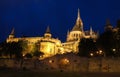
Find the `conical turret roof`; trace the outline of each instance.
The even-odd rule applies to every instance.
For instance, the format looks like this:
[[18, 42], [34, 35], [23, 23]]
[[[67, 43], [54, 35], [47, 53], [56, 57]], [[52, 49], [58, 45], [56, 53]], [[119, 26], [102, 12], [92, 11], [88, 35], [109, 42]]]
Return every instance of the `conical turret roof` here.
[[50, 33], [50, 30], [49, 25], [46, 30], [46, 33]]
[[15, 33], [15, 32], [14, 28], [13, 28], [10, 34], [10, 35], [14, 35]]

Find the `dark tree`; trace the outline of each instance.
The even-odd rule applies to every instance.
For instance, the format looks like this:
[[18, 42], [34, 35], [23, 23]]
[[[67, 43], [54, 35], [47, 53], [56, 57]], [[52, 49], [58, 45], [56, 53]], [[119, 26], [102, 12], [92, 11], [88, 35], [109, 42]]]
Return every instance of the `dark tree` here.
[[44, 53], [39, 51], [34, 51], [33, 54], [33, 56], [39, 57], [43, 55], [44, 55]]
[[109, 56], [114, 56], [115, 55], [113, 51], [114, 47], [115, 49], [116, 44], [115, 43], [114, 32], [111, 30], [107, 31], [106, 31], [102, 34], [100, 36], [97, 41], [98, 48], [102, 50], [105, 54], [105, 55], [111, 57]]
[[40, 60], [39, 61], [40, 56], [44, 55], [44, 53], [37, 50], [33, 52], [34, 62], [34, 68], [36, 69], [37, 64]]
[[7, 54], [5, 46], [6, 46], [6, 42], [1, 42], [0, 45], [0, 54], [1, 56]]
[[116, 48], [117, 53], [116, 51], [117, 56], [119, 56], [120, 58], [120, 18], [117, 22], [117, 30], [115, 34], [116, 47]]
[[27, 58], [32, 58], [32, 55], [29, 53], [28, 53], [24, 56]]
[[120, 28], [120, 19], [118, 19], [117, 22], [117, 28]]
[[112, 56], [116, 57], [120, 56], [120, 19], [119, 21], [118, 19], [116, 28], [112, 28], [111, 24], [109, 23], [111, 22], [106, 23], [105, 28], [105, 32], [103, 32], [100, 36], [97, 41], [98, 48], [104, 51], [104, 52], [107, 57], [111, 57]]
[[7, 42], [9, 43], [5, 42], [3, 42], [0, 44], [1, 50], [0, 50], [2, 54], [2, 55], [6, 56], [10, 56], [7, 58], [21, 58], [22, 56], [22, 48], [20, 42]]
[[79, 44], [79, 50], [78, 55], [84, 57], [89, 57], [90, 55], [90, 53], [95, 53], [96, 50], [97, 52], [96, 42], [91, 38], [87, 39], [83, 38], [83, 40], [82, 38]]

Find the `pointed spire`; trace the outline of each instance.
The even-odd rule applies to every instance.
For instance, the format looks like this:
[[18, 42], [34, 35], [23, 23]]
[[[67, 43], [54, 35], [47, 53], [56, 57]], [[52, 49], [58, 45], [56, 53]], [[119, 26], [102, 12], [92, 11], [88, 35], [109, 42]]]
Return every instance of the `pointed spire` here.
[[80, 18], [80, 11], [78, 7], [78, 13], [77, 20], [81, 19]]
[[50, 30], [49, 25], [46, 30], [46, 33], [50, 33]]
[[92, 35], [93, 31], [91, 26], [90, 29], [90, 35]]
[[78, 8], [78, 14], [76, 22], [72, 30], [73, 31], [82, 31], [83, 29], [83, 23], [80, 16], [80, 10]]
[[10, 35], [14, 35], [15, 31], [14, 28], [13, 28], [10, 34]]
[[69, 35], [69, 29], [67, 32], [67, 35]]

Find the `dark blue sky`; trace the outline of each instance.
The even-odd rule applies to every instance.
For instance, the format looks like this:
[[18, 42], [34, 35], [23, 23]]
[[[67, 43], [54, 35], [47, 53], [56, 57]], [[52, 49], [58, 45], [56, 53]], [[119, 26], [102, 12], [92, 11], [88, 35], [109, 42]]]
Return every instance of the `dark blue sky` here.
[[65, 41], [68, 28], [70, 30], [71, 30], [75, 23], [77, 15], [77, 11], [79, 7], [80, 10], [81, 18], [82, 18], [84, 26], [84, 30], [88, 30], [91, 25], [93, 28], [93, 30], [98, 31], [98, 29], [100, 33], [103, 32], [105, 23], [106, 23], [106, 19], [110, 19], [112, 25], [115, 26], [116, 24], [117, 19], [119, 19], [120, 17], [120, 0], [0, 0], [0, 41], [2, 41], [6, 39], [10, 33], [12, 28], [14, 27], [15, 29], [16, 36], [19, 37], [23, 35], [26, 36], [43, 36], [47, 26], [49, 25], [52, 33], [53, 37], [61, 39], [63, 41]]

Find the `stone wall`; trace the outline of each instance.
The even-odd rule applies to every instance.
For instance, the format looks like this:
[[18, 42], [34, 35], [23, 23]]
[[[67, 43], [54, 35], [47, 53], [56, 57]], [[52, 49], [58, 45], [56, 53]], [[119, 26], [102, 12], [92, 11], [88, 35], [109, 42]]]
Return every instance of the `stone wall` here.
[[[38, 60], [28, 59], [22, 60], [6, 59], [0, 59], [0, 68], [4, 67], [9, 68], [22, 69], [24, 68], [30, 70], [46, 71], [59, 71], [74, 72], [120, 72], [120, 58], [88, 58], [72, 57], [73, 58], [69, 57], [65, 56], [66, 57], [60, 57], [58, 58], [54, 57], [43, 60]], [[65, 61], [68, 63], [61, 64], [62, 62], [62, 60], [67, 60], [69, 61]]]

